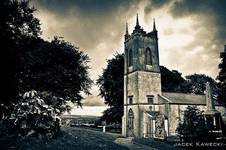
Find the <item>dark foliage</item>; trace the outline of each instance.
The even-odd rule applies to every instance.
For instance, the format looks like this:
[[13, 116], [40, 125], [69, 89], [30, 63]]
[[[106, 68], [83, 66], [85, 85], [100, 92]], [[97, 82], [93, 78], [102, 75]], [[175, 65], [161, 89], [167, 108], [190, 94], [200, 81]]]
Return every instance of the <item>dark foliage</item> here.
[[218, 98], [220, 102], [226, 105], [226, 45], [225, 47], [225, 51], [221, 53], [221, 57], [220, 55], [222, 61], [221, 62], [219, 65], [220, 72], [219, 73], [218, 77], [217, 77], [220, 82], [219, 84], [220, 88], [220, 93]]
[[205, 120], [204, 118], [203, 111], [201, 111], [195, 106], [188, 106], [186, 110], [184, 112], [184, 120], [181, 124], [180, 122], [177, 128], [177, 132], [181, 135], [183, 140], [186, 142], [192, 142], [201, 141], [205, 141], [205, 137], [209, 134], [209, 131], [205, 124]]
[[101, 118], [102, 121], [106, 121], [108, 123], [121, 123], [121, 121], [123, 114], [123, 107], [121, 106], [115, 107], [117, 106], [113, 106], [109, 108], [103, 112], [103, 116]]
[[175, 70], [169, 71], [171, 70], [169, 70], [165, 67], [164, 66], [160, 66], [161, 78], [162, 91], [167, 92], [182, 92], [187, 93], [189, 90], [189, 86], [185, 79], [180, 75], [183, 75], [179, 72]]
[[[89, 94], [89, 90], [92, 82], [88, 75], [88, 64], [89, 60], [88, 56], [66, 41], [56, 38], [52, 41], [48, 42], [41, 40], [30, 40], [28, 51], [25, 51], [20, 57], [20, 71], [18, 75], [18, 86], [21, 93], [34, 89], [38, 91], [45, 91], [49, 98], [46, 102], [47, 104], [57, 108], [63, 108], [59, 110], [64, 112], [67, 108], [60, 107], [66, 102], [70, 101], [77, 104], [81, 105], [81, 98], [82, 100], [81, 92], [84, 92], [85, 94]], [[51, 97], [55, 96], [55, 98]]]
[[76, 47], [66, 41], [55, 38], [50, 42], [42, 40], [39, 36], [41, 33], [39, 20], [33, 16], [34, 8], [29, 7], [29, 1], [25, 0], [18, 1], [16, 0], [2, 0], [0, 3], [1, 16], [0, 29], [1, 34], [0, 36], [1, 46], [0, 65], [2, 72], [2, 78], [0, 78], [1, 85], [0, 86], [0, 105], [1, 109], [0, 114], [1, 118], [7, 115], [12, 111], [13, 105], [18, 102], [20, 94], [28, 91], [35, 90], [41, 92], [45, 92], [47, 98], [45, 99], [47, 104], [59, 109], [62, 112], [70, 109], [66, 103], [71, 102], [81, 105], [81, 98], [82, 100], [81, 92], [88, 94], [92, 82], [88, 75], [88, 65], [89, 59], [87, 55], [82, 52]]
[[194, 74], [186, 76], [187, 82], [189, 86], [189, 91], [188, 91], [189, 93], [200, 94], [204, 94], [205, 89], [206, 87], [206, 83], [209, 82], [214, 93], [215, 94], [217, 94], [218, 90], [217, 82], [212, 78], [204, 74]]
[[67, 42], [58, 38], [54, 38], [51, 42], [45, 41], [38, 36], [41, 34], [39, 20], [33, 16], [34, 8], [29, 7], [29, 1], [25, 0], [1, 0], [0, 3], [1, 18], [0, 27], [0, 35], [1, 47], [0, 64], [2, 76], [0, 79], [0, 121], [9, 125], [5, 126], [12, 133], [5, 132], [4, 138], [20, 135], [24, 137], [32, 135], [38, 136], [43, 135], [51, 137], [54, 137], [59, 130], [59, 120], [57, 118], [61, 113], [70, 109], [71, 103], [79, 104], [81, 107], [82, 93], [89, 94], [89, 90], [91, 86], [92, 82], [88, 75], [88, 64], [89, 60], [88, 56], [79, 50], [78, 48]]
[[108, 65], [107, 66], [103, 71], [103, 74], [98, 78], [97, 82], [96, 82], [99, 87], [100, 92], [99, 95], [104, 98], [105, 101], [106, 102], [104, 103], [111, 107], [109, 108], [105, 111], [104, 110], [103, 120], [105, 120], [108, 122], [121, 122], [121, 118], [123, 114], [123, 85], [124, 65], [124, 56], [121, 54], [116, 54], [113, 59], [107, 60]]
[[0, 63], [1, 73], [0, 84], [1, 82], [0, 89], [0, 95], [1, 111], [6, 111], [10, 110], [8, 105], [16, 99], [14, 98], [18, 95], [17, 78], [15, 74], [18, 72], [18, 65], [19, 57], [18, 57], [21, 52], [25, 50], [22, 43], [28, 39], [33, 38], [37, 39], [40, 34], [40, 24], [38, 19], [33, 16], [34, 8], [28, 7], [28, 1], [24, 0], [20, 1], [14, 0], [1, 0], [0, 3], [0, 40], [1, 48]]
[[169, 71], [166, 67], [162, 66], [160, 66], [161, 76], [162, 91], [167, 92], [176, 92], [189, 93], [200, 94], [204, 94], [206, 86], [207, 81], [208, 82], [211, 84], [211, 88], [212, 88], [215, 95], [217, 95], [219, 91], [217, 83], [214, 79], [204, 74], [192, 74], [185, 77], [185, 79], [183, 78], [181, 73], [175, 70]]
[[14, 106], [14, 108], [10, 116], [9, 121], [9, 122], [13, 122], [11, 126], [14, 130], [17, 136], [27, 137], [34, 136], [51, 138], [56, 137], [59, 131], [60, 127], [60, 118], [58, 117], [60, 113], [59, 109], [53, 107], [46, 104], [45, 101], [46, 97], [42, 94], [35, 91], [29, 91], [24, 94]]

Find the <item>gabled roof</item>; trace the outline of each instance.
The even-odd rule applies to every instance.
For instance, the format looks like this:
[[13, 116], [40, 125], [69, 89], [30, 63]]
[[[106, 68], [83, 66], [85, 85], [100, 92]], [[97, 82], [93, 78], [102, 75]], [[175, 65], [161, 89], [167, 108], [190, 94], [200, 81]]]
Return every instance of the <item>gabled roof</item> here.
[[[206, 105], [206, 99], [205, 95], [190, 94], [180, 93], [163, 92], [162, 91], [162, 95], [159, 95], [160, 104], [161, 103], [165, 103], [176, 104], [193, 105]], [[215, 105], [219, 105], [216, 101], [216, 100], [214, 101]]]

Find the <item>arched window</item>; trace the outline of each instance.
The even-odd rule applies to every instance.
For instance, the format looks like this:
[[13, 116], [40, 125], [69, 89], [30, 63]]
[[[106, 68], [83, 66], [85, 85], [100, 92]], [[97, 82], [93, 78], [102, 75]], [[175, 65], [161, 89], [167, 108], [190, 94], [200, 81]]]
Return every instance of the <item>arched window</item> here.
[[146, 64], [148, 65], [152, 65], [152, 53], [150, 48], [147, 48], [146, 51]]
[[132, 50], [129, 50], [129, 55], [128, 62], [129, 66], [132, 66], [133, 64], [133, 55]]
[[128, 125], [129, 129], [133, 129], [134, 127], [134, 114], [131, 108], [130, 107], [128, 114]]

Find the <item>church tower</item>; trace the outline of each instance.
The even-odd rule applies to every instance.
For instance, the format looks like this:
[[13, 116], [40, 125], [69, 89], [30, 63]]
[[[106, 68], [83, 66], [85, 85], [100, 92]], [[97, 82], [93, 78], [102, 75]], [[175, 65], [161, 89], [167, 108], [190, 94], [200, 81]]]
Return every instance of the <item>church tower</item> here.
[[153, 26], [152, 31], [147, 33], [143, 29], [139, 24], [138, 14], [136, 20], [136, 25], [132, 33], [129, 35], [128, 28], [128, 24], [126, 24], [126, 29], [124, 45], [124, 57], [125, 61], [124, 68], [125, 68], [124, 73], [124, 115], [122, 119], [122, 132], [123, 136], [129, 137], [127, 136], [143, 137], [148, 127], [145, 127], [145, 113], [148, 111], [158, 111], [157, 102], [158, 104], [158, 95], [161, 95], [161, 81], [159, 61], [158, 42], [158, 36], [154, 19]]

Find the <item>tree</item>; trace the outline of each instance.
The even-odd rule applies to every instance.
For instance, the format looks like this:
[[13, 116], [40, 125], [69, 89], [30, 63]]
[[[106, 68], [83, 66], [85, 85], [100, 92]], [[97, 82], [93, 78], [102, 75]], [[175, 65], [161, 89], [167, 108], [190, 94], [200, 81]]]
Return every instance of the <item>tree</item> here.
[[217, 82], [212, 78], [204, 74], [191, 74], [193, 75], [189, 75], [184, 78], [186, 78], [189, 85], [189, 93], [200, 94], [204, 94], [205, 89], [206, 87], [206, 83], [209, 82], [211, 86], [211, 87], [213, 90], [214, 94], [217, 94], [218, 89], [217, 84]]
[[222, 60], [220, 64], [219, 63], [219, 68], [220, 70], [219, 74], [217, 78], [220, 81], [219, 85], [221, 89], [220, 91], [219, 98], [218, 96], [219, 102], [220, 102], [226, 105], [226, 45], [225, 48], [224, 52], [222, 52], [220, 56]]
[[113, 59], [107, 60], [107, 66], [103, 71], [102, 75], [98, 78], [96, 83], [99, 87], [100, 92], [99, 93], [100, 96], [104, 98], [105, 102], [105, 104], [111, 107], [109, 108], [105, 111], [103, 116], [102, 119], [107, 121], [108, 122], [121, 122], [121, 118], [123, 115], [123, 85], [124, 65], [124, 58], [123, 54], [115, 54]]
[[205, 124], [205, 120], [204, 118], [203, 111], [199, 110], [196, 106], [188, 106], [184, 112], [183, 122], [179, 123], [178, 128], [177, 126], [177, 131], [182, 137], [185, 142], [193, 142], [203, 140], [206, 135], [208, 135], [208, 129]]
[[[89, 57], [77, 48], [68, 42], [58, 39], [60, 38], [55, 38], [50, 42], [45, 41], [37, 39], [30, 40], [27, 47], [28, 50], [23, 52], [20, 58], [20, 71], [18, 75], [18, 84], [19, 92], [22, 93], [34, 89], [41, 92], [45, 92], [49, 97], [46, 102], [49, 105], [51, 105], [56, 108], [60, 108], [61, 113], [62, 112], [71, 108], [62, 106], [69, 102], [75, 103], [81, 105], [82, 98], [81, 93], [90, 94], [89, 90], [91, 87], [92, 82], [89, 76], [88, 72], [89, 66], [88, 67]], [[53, 98], [55, 95], [56, 99]]]
[[45, 41], [38, 36], [41, 34], [39, 20], [32, 15], [35, 9], [29, 6], [29, 1], [25, 0], [1, 0], [0, 3], [1, 18], [0, 27], [0, 36], [1, 46], [0, 65], [3, 77], [0, 80], [0, 119], [6, 126], [7, 131], [5, 135], [7, 137], [11, 137], [10, 134], [27, 136], [40, 134], [47, 135], [51, 137], [55, 136], [59, 129], [59, 119], [56, 118], [65, 111], [70, 110], [71, 102], [80, 105], [81, 107], [82, 93], [89, 94], [89, 90], [91, 87], [92, 81], [89, 77], [88, 70], [89, 57], [72, 44], [58, 38], [54, 38], [51, 42]]
[[0, 33], [1, 31], [0, 39], [2, 48], [0, 58], [0, 65], [3, 77], [0, 79], [1, 83], [0, 88], [0, 105], [1, 109], [0, 116], [2, 119], [3, 115], [10, 114], [10, 111], [14, 108], [13, 104], [16, 104], [19, 100], [19, 96], [24, 93], [33, 90], [40, 92], [45, 92], [46, 96], [45, 102], [55, 108], [59, 108], [61, 113], [62, 112], [71, 108], [66, 105], [70, 102], [81, 105], [82, 93], [88, 94], [92, 83], [88, 73], [89, 65], [88, 67], [89, 57], [77, 48], [68, 42], [55, 38], [51, 42], [45, 41], [38, 36], [41, 34], [39, 20], [32, 15], [35, 9], [29, 6], [29, 1], [25, 0], [0, 0], [0, 7], [1, 12]]
[[167, 92], [182, 92], [187, 93], [188, 91], [188, 85], [185, 79], [180, 75], [183, 75], [179, 72], [175, 70], [169, 71], [171, 70], [169, 70], [165, 67], [164, 66], [160, 66], [161, 78], [162, 91]]
[[17, 63], [18, 65], [18, 55], [24, 50], [23, 43], [26, 39], [34, 38], [38, 38], [41, 32], [40, 29], [40, 24], [38, 19], [33, 16], [34, 8], [29, 7], [29, 2], [26, 0], [17, 1], [19, 0], [1, 0], [0, 3], [0, 33], [1, 50], [0, 61], [1, 74], [0, 83], [0, 98], [1, 110], [5, 112], [9, 110], [9, 105], [14, 101], [16, 96], [18, 95], [17, 82], [16, 72], [18, 72]]

